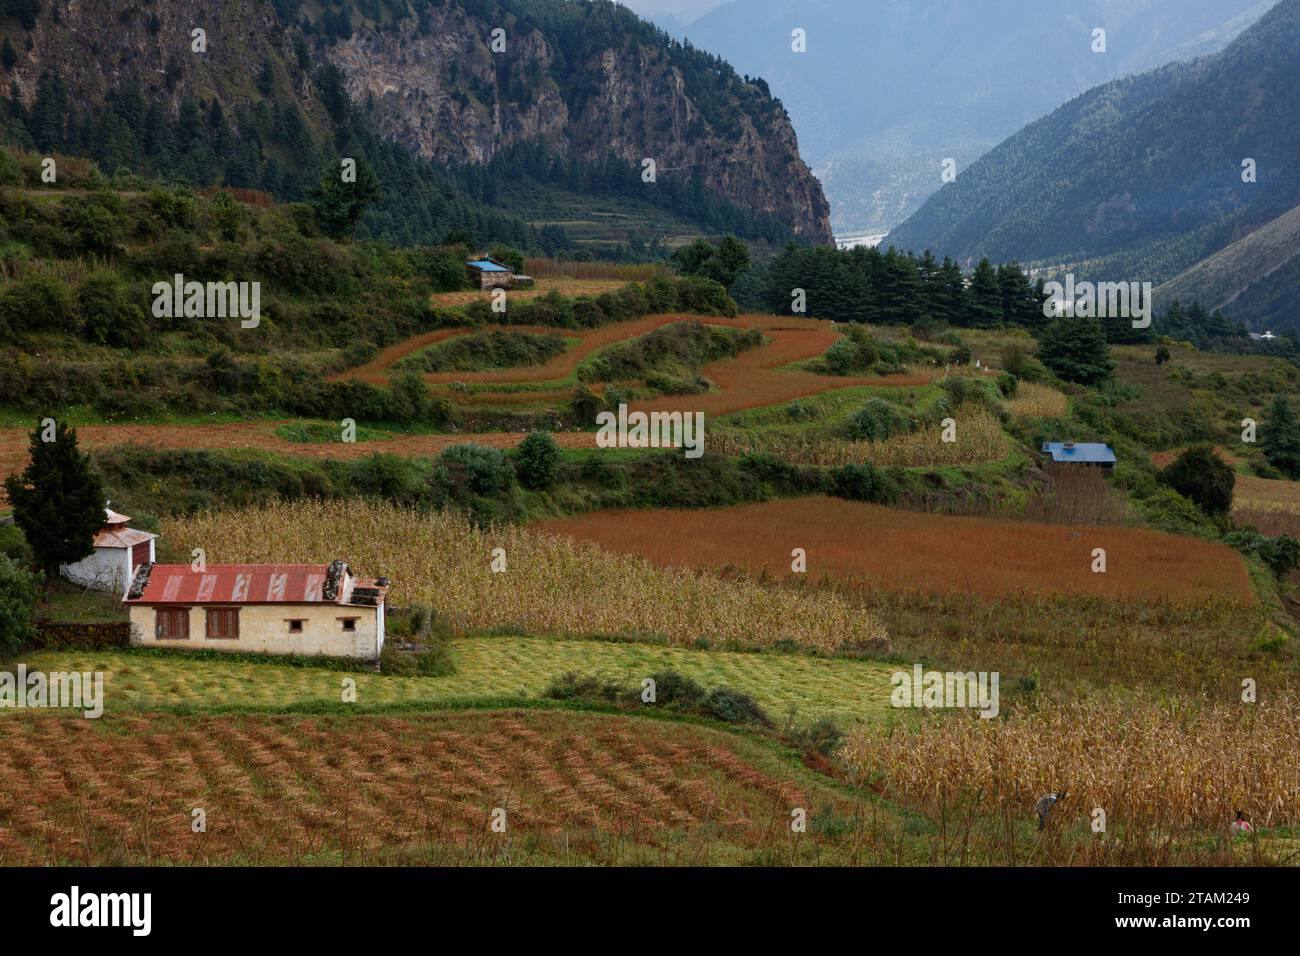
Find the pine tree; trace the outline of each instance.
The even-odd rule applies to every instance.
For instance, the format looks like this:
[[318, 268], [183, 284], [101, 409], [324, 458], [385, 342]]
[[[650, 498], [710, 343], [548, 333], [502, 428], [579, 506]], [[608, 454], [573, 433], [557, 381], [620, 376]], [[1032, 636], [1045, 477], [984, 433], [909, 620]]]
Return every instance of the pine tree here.
[[[357, 159], [354, 182], [344, 182], [339, 167], [335, 165], [328, 168], [318, 186], [313, 189], [310, 195], [311, 205], [323, 228], [334, 237], [338, 238], [354, 236], [358, 222], [366, 207], [382, 198], [382, 188], [371, 166], [363, 159]], [[476, 235], [487, 233], [486, 228], [477, 228]]]
[[1300, 478], [1300, 425], [1286, 395], [1279, 392], [1275, 397], [1261, 431], [1261, 446], [1269, 463], [1291, 479]]
[[1108, 345], [1100, 323], [1096, 319], [1063, 317], [1051, 322], [1043, 332], [1039, 343], [1038, 358], [1061, 379], [1086, 385], [1100, 384], [1110, 377], [1115, 364], [1110, 360]]
[[59, 422], [51, 437], [42, 424], [32, 431], [30, 442], [30, 462], [23, 472], [5, 479], [5, 488], [13, 508], [15, 524], [23, 531], [39, 566], [45, 573], [46, 590], [59, 572], [60, 565], [78, 561], [93, 554], [93, 537], [104, 525], [104, 495], [101, 480], [90, 464], [88, 457], [79, 450], [75, 430]]
[[6, 73], [10, 72], [13, 68], [17, 61], [17, 52], [13, 46], [8, 36], [5, 36], [3, 43], [0, 47], [0, 65]]
[[998, 283], [997, 273], [986, 257], [980, 261], [973, 273], [967, 299], [967, 313], [969, 325], [976, 328], [991, 328], [997, 325], [1002, 317], [1002, 293]]

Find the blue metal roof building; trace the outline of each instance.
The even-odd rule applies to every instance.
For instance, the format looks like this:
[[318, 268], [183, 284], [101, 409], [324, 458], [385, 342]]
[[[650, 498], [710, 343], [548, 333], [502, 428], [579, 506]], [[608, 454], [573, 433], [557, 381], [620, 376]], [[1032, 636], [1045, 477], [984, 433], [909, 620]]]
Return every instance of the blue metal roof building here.
[[468, 267], [484, 272], [510, 272], [511, 270], [505, 266], [488, 259], [481, 260], [470, 260], [466, 263]]
[[1114, 452], [1109, 445], [1102, 443], [1078, 443], [1068, 442], [1043, 442], [1042, 452], [1050, 455], [1053, 461], [1059, 463], [1074, 463], [1103, 466], [1109, 468], [1114, 466], [1117, 460]]

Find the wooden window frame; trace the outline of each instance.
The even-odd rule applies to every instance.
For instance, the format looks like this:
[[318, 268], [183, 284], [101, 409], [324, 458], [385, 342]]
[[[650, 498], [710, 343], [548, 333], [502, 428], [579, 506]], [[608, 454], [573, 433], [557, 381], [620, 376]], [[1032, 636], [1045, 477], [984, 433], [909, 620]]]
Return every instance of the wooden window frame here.
[[[190, 636], [190, 607], [180, 608], [167, 607], [163, 608], [155, 608], [155, 639], [160, 640], [188, 640]], [[178, 635], [172, 634], [164, 634], [163, 622], [165, 614], [170, 618], [175, 615], [180, 615], [183, 633]]]
[[[210, 640], [238, 640], [240, 635], [239, 615], [240, 607], [210, 607], [205, 609], [205, 639]], [[233, 623], [233, 634], [213, 635], [213, 614], [222, 615], [229, 614]]]
[[340, 617], [339, 619], [343, 631], [348, 632], [355, 632], [357, 629], [357, 622], [361, 619], [358, 617]]

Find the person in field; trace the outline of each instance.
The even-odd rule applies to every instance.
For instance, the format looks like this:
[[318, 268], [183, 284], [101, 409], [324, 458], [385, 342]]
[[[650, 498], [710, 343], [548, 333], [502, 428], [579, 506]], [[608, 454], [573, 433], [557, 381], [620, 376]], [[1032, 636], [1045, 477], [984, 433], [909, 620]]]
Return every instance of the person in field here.
[[1243, 811], [1237, 809], [1234, 820], [1230, 825], [1230, 831], [1234, 836], [1245, 835], [1253, 832], [1253, 827], [1250, 822], [1245, 819]]
[[1069, 795], [1065, 789], [1047, 794], [1039, 799], [1034, 806], [1034, 810], [1038, 817], [1038, 828], [1040, 832], [1045, 828], [1048, 816], [1057, 802], [1063, 800]]

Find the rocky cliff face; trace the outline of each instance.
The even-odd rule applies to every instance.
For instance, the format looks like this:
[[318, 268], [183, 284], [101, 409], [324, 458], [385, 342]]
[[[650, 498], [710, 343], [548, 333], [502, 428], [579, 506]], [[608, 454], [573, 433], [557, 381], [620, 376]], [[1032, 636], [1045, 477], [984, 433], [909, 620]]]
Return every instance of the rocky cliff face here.
[[[698, 72], [687, 77], [663, 43], [613, 36], [606, 42], [582, 44], [582, 55], [565, 57], [561, 40], [524, 20], [505, 17], [504, 50], [493, 50], [493, 31], [501, 25], [468, 13], [458, 0], [421, 6], [420, 13], [376, 23], [357, 15], [346, 39], [280, 22], [269, 0], [172, 0], [141, 5], [123, 0], [75, 0], [61, 4], [57, 20], [48, 3], [31, 35], [33, 45], [5, 79], [30, 103], [40, 76], [51, 68], [63, 79], [75, 109], [90, 109], [111, 89], [131, 84], [176, 112], [183, 97], [220, 101], [233, 122], [261, 100], [257, 82], [267, 60], [275, 61], [279, 94], [292, 96], [312, 126], [327, 122], [312, 82], [313, 70], [326, 60], [338, 67], [354, 104], [368, 112], [378, 131], [426, 158], [446, 163], [483, 163], [510, 146], [544, 139], [549, 150], [587, 162], [601, 162], [611, 154], [639, 167], [646, 157], [655, 160], [658, 179], [695, 177], [713, 193], [747, 210], [779, 217], [802, 239], [830, 242], [829, 207], [820, 186], [798, 154], [795, 134], [784, 109], [759, 86]], [[207, 52], [192, 52], [191, 30], [206, 30]]]
[[[599, 162], [611, 153], [639, 167], [645, 158], [654, 158], [658, 175], [697, 174], [711, 191], [748, 210], [774, 215], [790, 223], [795, 234], [814, 241], [830, 242], [829, 207], [819, 184], [799, 156], [794, 131], [785, 112], [764, 94], [744, 104], [735, 100], [722, 106], [732, 124], [728, 131], [717, 130], [692, 98], [682, 73], [660, 47], [645, 45], [601, 49], [577, 64], [570, 63], [563, 89], [553, 76], [558, 54], [551, 40], [537, 29], [507, 30], [502, 51], [491, 50], [493, 26], [452, 4], [432, 10], [432, 22], [421, 26], [414, 17], [403, 21], [395, 32], [364, 28], [331, 47], [327, 56], [344, 73], [352, 100], [367, 106], [382, 132], [430, 158], [451, 162], [485, 162], [502, 149], [544, 136], [551, 148], [586, 161]], [[752, 105], [756, 99], [764, 103], [760, 113]]]

